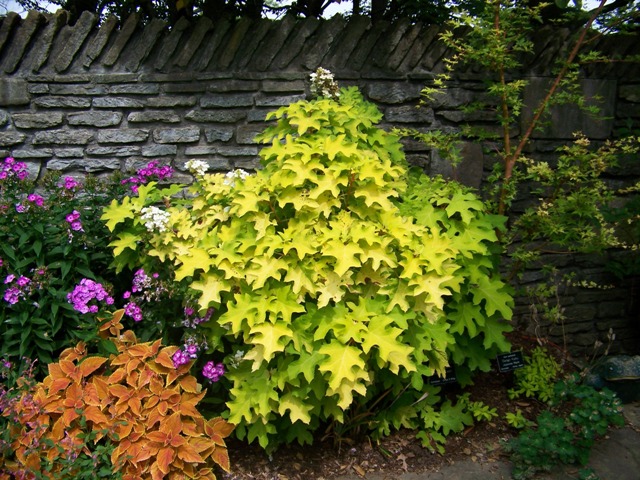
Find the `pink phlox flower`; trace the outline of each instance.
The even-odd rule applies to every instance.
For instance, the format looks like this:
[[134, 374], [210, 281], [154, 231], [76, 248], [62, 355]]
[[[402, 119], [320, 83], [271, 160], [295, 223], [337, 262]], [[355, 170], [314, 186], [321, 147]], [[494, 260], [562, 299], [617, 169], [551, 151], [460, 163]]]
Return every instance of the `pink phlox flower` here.
[[13, 282], [15, 280], [15, 276], [14, 274], [10, 274], [5, 277], [4, 284], [8, 284]]
[[202, 373], [203, 376], [213, 382], [217, 382], [223, 376], [225, 372], [224, 365], [221, 363], [216, 364], [212, 361], [209, 361], [203, 366]]

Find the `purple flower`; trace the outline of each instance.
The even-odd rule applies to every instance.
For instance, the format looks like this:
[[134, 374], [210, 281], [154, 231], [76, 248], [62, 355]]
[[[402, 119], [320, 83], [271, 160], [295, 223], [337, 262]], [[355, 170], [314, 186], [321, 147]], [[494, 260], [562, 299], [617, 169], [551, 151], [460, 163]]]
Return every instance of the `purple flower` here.
[[180, 349], [176, 351], [172, 357], [174, 368], [179, 368], [179, 367], [188, 363], [192, 360], [191, 359], [185, 352]]
[[70, 225], [71, 230], [80, 232], [84, 232], [82, 224], [80, 220], [80, 214], [77, 210], [73, 210], [73, 212], [67, 215], [66, 215], [65, 219]]
[[15, 208], [17, 213], [23, 213], [27, 211], [27, 208], [23, 205], [19, 203], [17, 204], [16, 204]]
[[17, 285], [21, 287], [23, 287], [27, 286], [30, 282], [31, 281], [29, 278], [22, 276], [20, 276], [17, 281]]
[[4, 300], [9, 303], [9, 304], [14, 305], [19, 302], [20, 298], [25, 296], [24, 295], [24, 294], [19, 288], [15, 287], [11, 287], [6, 290], [4, 294]]
[[81, 313], [96, 313], [98, 310], [98, 306], [94, 304], [90, 306], [88, 304], [94, 300], [98, 302], [103, 301], [109, 305], [113, 303], [113, 298], [109, 296], [103, 285], [92, 280], [85, 278], [76, 286], [72, 292], [67, 295], [67, 299], [73, 306], [73, 308]]
[[27, 196], [27, 200], [32, 203], [36, 204], [38, 207], [42, 207], [44, 204], [44, 199], [42, 196], [35, 194], [32, 193]]
[[204, 366], [202, 370], [202, 375], [206, 378], [213, 382], [217, 382], [223, 376], [225, 372], [224, 365], [221, 363], [216, 364], [212, 361], [208, 361]]
[[66, 190], [72, 190], [76, 188], [80, 185], [73, 177], [68, 176], [64, 178], [64, 185], [63, 185]]
[[138, 322], [142, 320], [142, 311], [140, 307], [136, 304], [133, 302], [129, 302], [125, 305], [124, 309], [125, 311], [125, 315], [132, 317], [134, 321]]
[[8, 274], [4, 281], [4, 284], [8, 284], [13, 282], [15, 279], [15, 275], [13, 274]]
[[123, 299], [129, 299], [131, 296], [131, 292], [129, 291], [125, 291], [123, 295]]

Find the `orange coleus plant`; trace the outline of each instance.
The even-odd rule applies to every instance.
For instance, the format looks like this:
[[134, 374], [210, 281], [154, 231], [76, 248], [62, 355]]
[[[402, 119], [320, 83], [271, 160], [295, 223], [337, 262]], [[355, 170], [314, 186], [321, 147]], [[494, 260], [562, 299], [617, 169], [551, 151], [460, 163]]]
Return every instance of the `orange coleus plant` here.
[[232, 432], [233, 426], [221, 418], [205, 419], [196, 407], [205, 394], [195, 377], [189, 374], [189, 364], [174, 368], [172, 356], [179, 347], [162, 347], [161, 341], [138, 343], [132, 331], [122, 332], [121, 319], [124, 311], [118, 310], [99, 327], [99, 335], [113, 343], [119, 352], [108, 357], [89, 356], [84, 342], [65, 350], [57, 363], [49, 364], [49, 375], [30, 392], [26, 392], [14, 406], [17, 422], [11, 427], [15, 457], [11, 462], [5, 461], [5, 470], [8, 466], [27, 478], [33, 478], [46, 464], [51, 473], [56, 474], [56, 461], [61, 454], [69, 455], [89, 447], [83, 440], [86, 432], [93, 432], [94, 441], [109, 440], [114, 446], [111, 456], [114, 471], [118, 471], [124, 480], [176, 478], [215, 479], [213, 463], [229, 472], [229, 457], [224, 439]]

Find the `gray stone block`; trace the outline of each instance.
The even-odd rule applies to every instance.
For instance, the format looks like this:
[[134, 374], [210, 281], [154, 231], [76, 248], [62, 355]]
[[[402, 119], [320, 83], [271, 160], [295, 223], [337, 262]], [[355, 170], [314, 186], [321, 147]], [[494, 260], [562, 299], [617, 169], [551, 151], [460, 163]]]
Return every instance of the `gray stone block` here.
[[210, 110], [206, 111], [192, 110], [185, 115], [185, 119], [200, 123], [234, 123], [243, 120], [247, 117], [247, 110], [225, 109], [223, 110]]
[[6, 78], [0, 78], [0, 107], [13, 106], [20, 106], [30, 104], [31, 98], [27, 87], [28, 85], [26, 80], [22, 79]]
[[53, 67], [56, 72], [63, 72], [68, 69], [76, 55], [79, 51], [88, 35], [97, 21], [98, 16], [88, 11], [84, 11], [73, 27], [71, 27], [71, 33], [69, 37], [65, 42], [60, 52], [54, 60]]
[[96, 60], [103, 51], [117, 25], [118, 21], [114, 15], [110, 15], [101, 24], [97, 34], [89, 41], [81, 64], [86, 68], [90, 67], [92, 63]]
[[210, 128], [206, 128], [204, 131], [205, 137], [207, 142], [211, 143], [219, 141], [225, 142], [230, 140], [234, 136], [234, 131], [233, 127], [214, 127]]
[[131, 84], [113, 85], [109, 87], [109, 94], [114, 95], [126, 94], [131, 95], [156, 95], [160, 93], [160, 88], [158, 84], [150, 84], [146, 83], [144, 84]]
[[118, 146], [106, 147], [96, 146], [86, 147], [85, 152], [87, 155], [100, 156], [131, 157], [129, 156], [139, 155], [141, 151], [140, 147], [132, 146]]
[[390, 104], [398, 104], [408, 102], [414, 102], [419, 99], [422, 86], [415, 84], [392, 82], [376, 82], [368, 85], [366, 90], [369, 97], [373, 100], [381, 103]]
[[96, 108], [145, 108], [145, 103], [141, 100], [135, 99], [127, 97], [104, 97], [93, 99], [93, 106]]
[[45, 22], [45, 18], [43, 14], [32, 9], [28, 14], [26, 19], [20, 24], [18, 30], [13, 36], [10, 47], [4, 56], [2, 63], [2, 70], [7, 73], [11, 73], [15, 72], [23, 59], [25, 52], [39, 26]]
[[256, 136], [264, 131], [264, 126], [254, 125], [245, 125], [243, 126], [239, 126], [236, 130], [236, 140], [238, 144], [245, 145], [254, 145], [258, 143], [254, 140]]
[[8, 147], [16, 145], [23, 143], [26, 138], [26, 135], [18, 132], [12, 131], [7, 131], [3, 132], [0, 132], [0, 147]]
[[9, 120], [9, 114], [5, 111], [4, 110], [0, 110], [0, 126], [3, 126], [7, 124]]
[[148, 106], [154, 108], [165, 108], [186, 107], [190, 107], [196, 105], [197, 100], [195, 96], [172, 96], [162, 95], [162, 96], [150, 98], [146, 101]]
[[203, 108], [226, 108], [249, 107], [254, 105], [254, 96], [251, 92], [246, 94], [229, 94], [209, 95], [205, 96], [200, 99], [200, 106]]
[[220, 155], [232, 157], [237, 156], [254, 156], [258, 155], [258, 148], [245, 146], [240, 147], [230, 146], [217, 146], [217, 151]]
[[179, 115], [165, 111], [145, 111], [141, 112], [133, 112], [128, 115], [127, 121], [131, 123], [147, 123], [151, 122], [166, 123], [179, 123], [181, 119]]
[[218, 149], [213, 146], [196, 146], [192, 147], [187, 147], [185, 150], [185, 156], [192, 156], [213, 155], [218, 153]]
[[384, 117], [386, 121], [393, 123], [419, 123], [425, 125], [432, 125], [435, 120], [434, 112], [432, 108], [424, 107], [418, 108], [414, 105], [407, 105], [403, 106], [398, 106], [388, 107], [384, 112]]
[[306, 96], [303, 94], [295, 94], [291, 95], [263, 95], [256, 97], [255, 102], [257, 107], [277, 107], [289, 105], [296, 102], [301, 101], [306, 99]]
[[186, 128], [164, 129], [158, 129], [153, 132], [153, 137], [154, 141], [164, 144], [167, 143], [191, 143], [199, 141], [200, 137], [200, 128], [187, 127]]
[[90, 130], [52, 130], [48, 131], [36, 132], [33, 138], [33, 144], [36, 145], [46, 144], [61, 145], [86, 145], [92, 141], [94, 137], [94, 133]]
[[36, 98], [32, 101], [36, 106], [44, 108], [89, 108], [91, 105], [91, 99], [83, 97], [66, 97], [62, 96], [58, 97], [54, 96]]
[[149, 130], [143, 129], [113, 129], [109, 130], [105, 130], [97, 132], [97, 139], [98, 143], [103, 144], [107, 143], [118, 144], [144, 142], [149, 138]]
[[54, 151], [55, 156], [59, 158], [84, 158], [84, 150], [81, 148], [55, 148]]
[[67, 120], [70, 125], [74, 125], [92, 126], [100, 128], [119, 125], [121, 123], [123, 116], [121, 112], [84, 112], [82, 113], [71, 113], [67, 115]]
[[88, 84], [84, 85], [70, 84], [50, 84], [48, 90], [53, 95], [81, 95], [94, 96], [103, 95], [107, 93], [106, 87], [102, 85], [92, 85]]
[[45, 159], [53, 157], [53, 150], [50, 148], [35, 149], [27, 148], [23, 148], [21, 149], [17, 149], [12, 152], [12, 156], [17, 159]]
[[636, 103], [640, 103], [640, 84], [632, 84], [628, 85], [621, 85], [619, 88], [618, 93], [618, 97], [629, 102]]
[[141, 155], [144, 157], [151, 157], [174, 156], [177, 154], [177, 145], [167, 145], [169, 144], [159, 145], [155, 144], [148, 146], [143, 146], [141, 149]]
[[115, 40], [105, 55], [102, 64], [108, 66], [113, 66], [117, 60], [136, 29], [139, 19], [139, 15], [135, 13], [129, 16], [118, 33]]
[[59, 112], [50, 112], [48, 113], [15, 113], [11, 116], [15, 126], [19, 128], [30, 129], [43, 129], [61, 125], [63, 122], [63, 114]]

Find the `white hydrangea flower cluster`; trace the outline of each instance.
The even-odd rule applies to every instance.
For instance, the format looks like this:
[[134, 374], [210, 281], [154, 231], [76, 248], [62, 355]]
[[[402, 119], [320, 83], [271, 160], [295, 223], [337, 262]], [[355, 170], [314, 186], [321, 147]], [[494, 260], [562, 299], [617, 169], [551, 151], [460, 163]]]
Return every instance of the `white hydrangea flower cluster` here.
[[251, 174], [243, 169], [237, 169], [227, 173], [223, 182], [223, 184], [228, 186], [235, 187], [235, 180], [238, 179], [244, 180], [246, 178]]
[[333, 74], [329, 70], [319, 67], [316, 71], [310, 75], [311, 84], [310, 88], [312, 95], [320, 97], [325, 97], [336, 101], [340, 95], [338, 84], [335, 82]]
[[168, 212], [164, 211], [159, 208], [154, 206], [141, 208], [141, 217], [147, 230], [151, 232], [157, 231], [161, 233], [166, 231], [168, 226], [170, 215]]
[[196, 177], [200, 177], [204, 176], [209, 168], [209, 165], [205, 162], [200, 160], [192, 159], [185, 163], [185, 167]]

